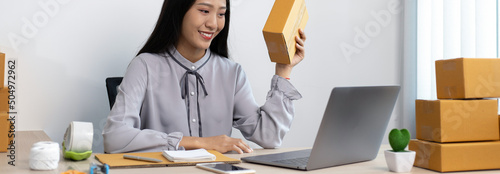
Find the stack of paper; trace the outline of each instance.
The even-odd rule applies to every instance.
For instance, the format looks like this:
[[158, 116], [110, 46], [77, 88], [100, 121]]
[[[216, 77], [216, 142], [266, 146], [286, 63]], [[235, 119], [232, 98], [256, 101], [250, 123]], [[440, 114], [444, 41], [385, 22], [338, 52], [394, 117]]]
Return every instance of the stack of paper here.
[[212, 161], [216, 160], [216, 156], [208, 152], [204, 149], [196, 149], [196, 150], [176, 151], [163, 151], [162, 155], [170, 161], [175, 162], [192, 162], [197, 161], [195, 162], [204, 161]]

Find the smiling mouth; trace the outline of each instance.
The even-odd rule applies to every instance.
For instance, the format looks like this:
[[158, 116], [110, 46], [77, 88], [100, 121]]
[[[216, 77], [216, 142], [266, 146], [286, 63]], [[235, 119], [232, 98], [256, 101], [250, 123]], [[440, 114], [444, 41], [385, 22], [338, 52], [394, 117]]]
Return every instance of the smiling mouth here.
[[208, 40], [212, 39], [213, 33], [210, 33], [200, 32], [201, 36], [205, 39]]

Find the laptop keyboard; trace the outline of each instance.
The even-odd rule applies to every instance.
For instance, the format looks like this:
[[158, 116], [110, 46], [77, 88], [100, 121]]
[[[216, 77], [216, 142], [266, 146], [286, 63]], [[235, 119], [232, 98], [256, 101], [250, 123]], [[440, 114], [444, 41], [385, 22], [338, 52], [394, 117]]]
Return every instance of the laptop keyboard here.
[[273, 162], [285, 164], [300, 166], [307, 165], [307, 164], [309, 157], [301, 157], [303, 158], [298, 158], [286, 159], [273, 161]]

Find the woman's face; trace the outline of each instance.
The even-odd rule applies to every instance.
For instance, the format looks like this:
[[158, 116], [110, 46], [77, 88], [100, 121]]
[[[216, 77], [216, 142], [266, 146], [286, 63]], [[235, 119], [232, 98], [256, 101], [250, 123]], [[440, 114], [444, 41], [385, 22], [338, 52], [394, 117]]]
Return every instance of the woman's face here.
[[224, 27], [225, 23], [226, 4], [226, 0], [196, 0], [192, 7], [188, 10], [183, 19], [182, 26], [181, 35], [178, 42], [177, 47], [184, 47], [180, 49], [196, 51], [197, 50], [204, 50], [209, 48], [211, 42]]

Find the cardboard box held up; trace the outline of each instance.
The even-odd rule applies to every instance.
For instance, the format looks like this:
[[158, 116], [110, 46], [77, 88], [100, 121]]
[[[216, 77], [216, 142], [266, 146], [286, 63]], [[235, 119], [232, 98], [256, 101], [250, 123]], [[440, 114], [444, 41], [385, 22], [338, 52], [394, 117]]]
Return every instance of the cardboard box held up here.
[[499, 140], [499, 120], [497, 111], [498, 109], [497, 100], [416, 100], [416, 138], [422, 140], [441, 142], [453, 142], [476, 141]]
[[474, 58], [456, 58], [458, 59], [439, 60], [435, 62], [436, 76], [437, 98], [440, 99], [456, 99], [479, 98], [500, 98], [500, 59]]
[[308, 20], [308, 14], [304, 0], [276, 0], [271, 11], [263, 30], [264, 39], [265, 39], [271, 61], [273, 62], [285, 64], [290, 64], [296, 51], [295, 43], [296, 45], [295, 36], [299, 36], [298, 29], [304, 29]]
[[416, 155], [414, 164], [415, 166], [437, 171], [441, 172], [464, 171], [477, 170], [500, 169], [500, 141], [475, 142], [459, 143], [436, 143], [419, 140], [411, 140], [409, 144], [409, 150], [416, 151]]

